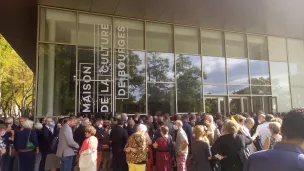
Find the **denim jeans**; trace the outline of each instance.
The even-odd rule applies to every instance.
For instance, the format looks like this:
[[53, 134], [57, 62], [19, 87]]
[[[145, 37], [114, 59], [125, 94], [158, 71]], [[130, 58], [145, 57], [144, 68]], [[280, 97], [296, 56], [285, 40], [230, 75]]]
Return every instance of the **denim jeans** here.
[[75, 156], [68, 156], [66, 157], [61, 157], [60, 160], [60, 170], [65, 171], [71, 171], [73, 166], [73, 157]]

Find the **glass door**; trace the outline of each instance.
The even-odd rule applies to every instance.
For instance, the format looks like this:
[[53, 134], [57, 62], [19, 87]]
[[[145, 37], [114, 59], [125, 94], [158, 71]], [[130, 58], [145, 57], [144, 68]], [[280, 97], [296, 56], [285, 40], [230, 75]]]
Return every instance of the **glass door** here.
[[226, 97], [205, 97], [205, 112], [208, 113], [213, 114], [222, 113], [220, 114], [225, 115], [227, 111], [227, 108]]
[[233, 113], [249, 113], [251, 111], [250, 106], [250, 101], [248, 97], [232, 97], [230, 98], [229, 99], [230, 111]]

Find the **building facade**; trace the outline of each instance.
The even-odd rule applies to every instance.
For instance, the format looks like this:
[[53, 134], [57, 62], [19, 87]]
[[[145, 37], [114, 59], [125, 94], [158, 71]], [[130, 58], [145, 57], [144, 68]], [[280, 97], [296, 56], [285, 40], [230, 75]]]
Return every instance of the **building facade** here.
[[78, 113], [97, 114], [108, 113], [112, 114], [124, 112], [131, 114], [138, 112], [142, 114], [154, 114], [158, 111], [173, 114], [208, 112], [218, 113], [239, 112], [255, 113], [261, 110], [270, 113], [284, 112], [288, 111], [293, 107], [302, 107], [304, 103], [304, 40], [282, 37], [202, 28], [198, 26], [189, 26], [176, 23], [166, 23], [85, 12], [84, 11], [40, 6], [38, 14], [36, 80], [36, 117], [53, 116], [59, 116]]

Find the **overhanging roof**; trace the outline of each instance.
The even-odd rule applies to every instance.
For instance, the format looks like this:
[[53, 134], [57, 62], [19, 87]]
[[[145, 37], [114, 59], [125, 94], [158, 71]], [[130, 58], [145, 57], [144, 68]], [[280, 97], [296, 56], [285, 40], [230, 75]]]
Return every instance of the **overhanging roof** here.
[[0, 31], [29, 66], [34, 70], [35, 66], [36, 46], [37, 8], [37, 4], [48, 6], [100, 13], [135, 18], [188, 25], [192, 25], [223, 30], [227, 30], [271, 35], [304, 39], [304, 0], [37, 0], [2, 0], [0, 2]]

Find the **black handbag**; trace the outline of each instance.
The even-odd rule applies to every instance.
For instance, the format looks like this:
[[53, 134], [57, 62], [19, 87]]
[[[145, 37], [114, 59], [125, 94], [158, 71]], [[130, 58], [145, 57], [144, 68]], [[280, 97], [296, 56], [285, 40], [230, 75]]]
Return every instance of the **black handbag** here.
[[255, 146], [257, 151], [259, 151], [263, 150], [263, 145], [262, 145], [260, 136], [257, 136], [255, 140], [253, 142], [254, 146]]
[[250, 150], [247, 148], [246, 147], [245, 143], [240, 136], [241, 135], [238, 135], [238, 139], [239, 139], [241, 144], [241, 148], [238, 152], [238, 154], [242, 163], [245, 164], [245, 163], [249, 157], [250, 155]]

